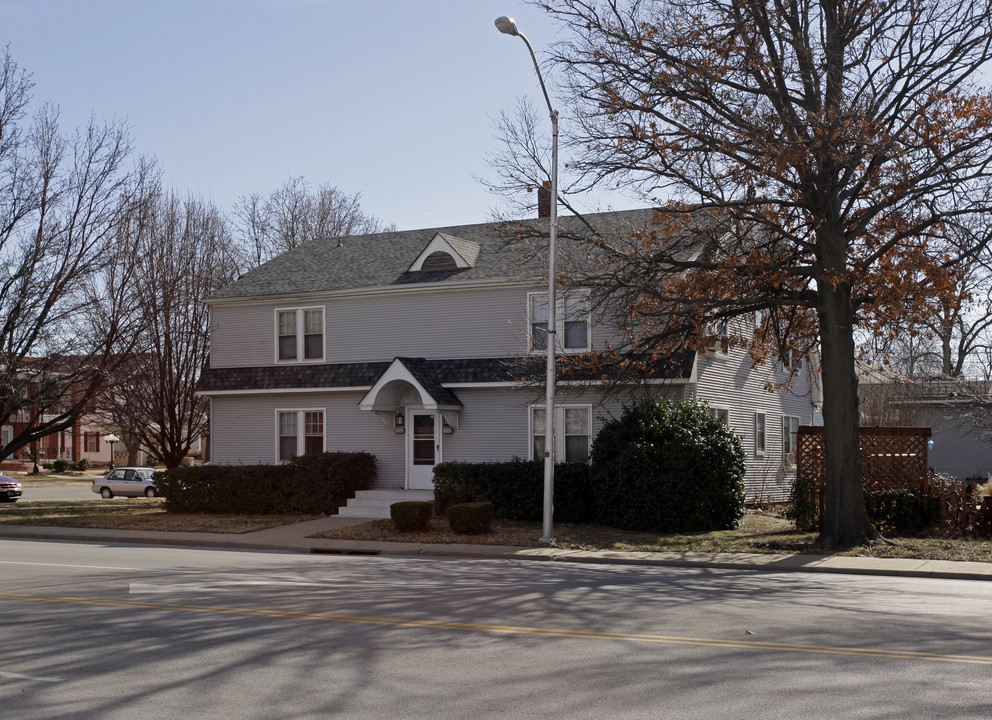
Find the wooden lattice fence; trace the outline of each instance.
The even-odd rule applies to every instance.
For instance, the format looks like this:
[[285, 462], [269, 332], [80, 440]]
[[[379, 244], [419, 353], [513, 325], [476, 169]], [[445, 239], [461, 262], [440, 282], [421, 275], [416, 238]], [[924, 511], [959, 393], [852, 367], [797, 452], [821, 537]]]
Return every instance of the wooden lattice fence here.
[[[935, 481], [931, 479], [928, 460], [930, 428], [898, 428], [864, 427], [860, 431], [863, 483], [865, 488], [871, 490], [906, 489], [921, 497], [931, 498], [937, 501], [942, 521], [963, 528], [976, 525], [976, 518], [981, 518], [981, 502], [973, 485], [959, 482]], [[824, 484], [824, 468], [825, 456], [823, 427], [800, 426], [798, 430], [796, 454], [797, 476], [811, 480], [817, 488], [817, 519], [822, 518], [825, 501]]]
[[[931, 433], [931, 428], [904, 428], [862, 427], [860, 432], [861, 444], [862, 475], [865, 486], [874, 489], [884, 489], [896, 487], [908, 487], [908, 483], [929, 480], [928, 443]], [[797, 438], [797, 474], [813, 479], [819, 486], [823, 483], [825, 458], [823, 426], [799, 426]]]

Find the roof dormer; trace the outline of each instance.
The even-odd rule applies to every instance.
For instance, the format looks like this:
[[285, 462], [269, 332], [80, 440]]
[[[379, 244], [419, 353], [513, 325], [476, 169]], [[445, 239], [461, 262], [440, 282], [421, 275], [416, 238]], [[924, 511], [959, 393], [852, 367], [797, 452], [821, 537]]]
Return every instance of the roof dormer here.
[[480, 244], [443, 233], [437, 232], [430, 243], [424, 248], [410, 267], [408, 272], [434, 272], [469, 268], [475, 266], [480, 250]]

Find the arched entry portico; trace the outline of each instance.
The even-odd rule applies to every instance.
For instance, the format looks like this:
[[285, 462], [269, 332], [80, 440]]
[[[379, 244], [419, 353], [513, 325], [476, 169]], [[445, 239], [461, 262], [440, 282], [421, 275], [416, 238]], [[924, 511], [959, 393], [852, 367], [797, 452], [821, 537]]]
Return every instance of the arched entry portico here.
[[433, 467], [443, 459], [443, 427], [446, 425], [453, 429], [457, 427], [462, 404], [452, 391], [441, 386], [432, 375], [429, 362], [421, 358], [396, 358], [371, 389], [359, 403], [361, 409], [376, 413], [386, 427], [396, 435], [396, 442], [403, 443], [406, 461], [405, 484], [406, 489], [433, 489]]

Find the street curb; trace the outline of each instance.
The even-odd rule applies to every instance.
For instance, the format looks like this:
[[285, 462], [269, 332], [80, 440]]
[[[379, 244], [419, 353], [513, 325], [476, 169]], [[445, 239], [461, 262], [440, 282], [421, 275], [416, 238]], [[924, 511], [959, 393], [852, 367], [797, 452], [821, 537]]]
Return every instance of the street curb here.
[[794, 554], [728, 553], [662, 553], [572, 550], [510, 546], [464, 545], [328, 540], [294, 535], [290, 526], [259, 531], [277, 537], [252, 539], [248, 537], [205, 533], [109, 530], [103, 529], [0, 525], [0, 539], [11, 539], [125, 543], [171, 547], [210, 548], [250, 551], [344, 556], [449, 558], [551, 562], [771, 572], [823, 573], [870, 576], [957, 580], [992, 581], [992, 563], [928, 560], [867, 558]]

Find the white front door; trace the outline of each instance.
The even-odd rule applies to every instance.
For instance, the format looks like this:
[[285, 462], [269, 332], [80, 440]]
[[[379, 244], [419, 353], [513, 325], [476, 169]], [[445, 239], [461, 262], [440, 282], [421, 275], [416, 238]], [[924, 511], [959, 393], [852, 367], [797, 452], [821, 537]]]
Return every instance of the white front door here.
[[407, 489], [433, 489], [433, 467], [439, 462], [440, 450], [440, 431], [437, 415], [434, 410], [419, 410], [411, 409], [408, 414], [407, 481]]

